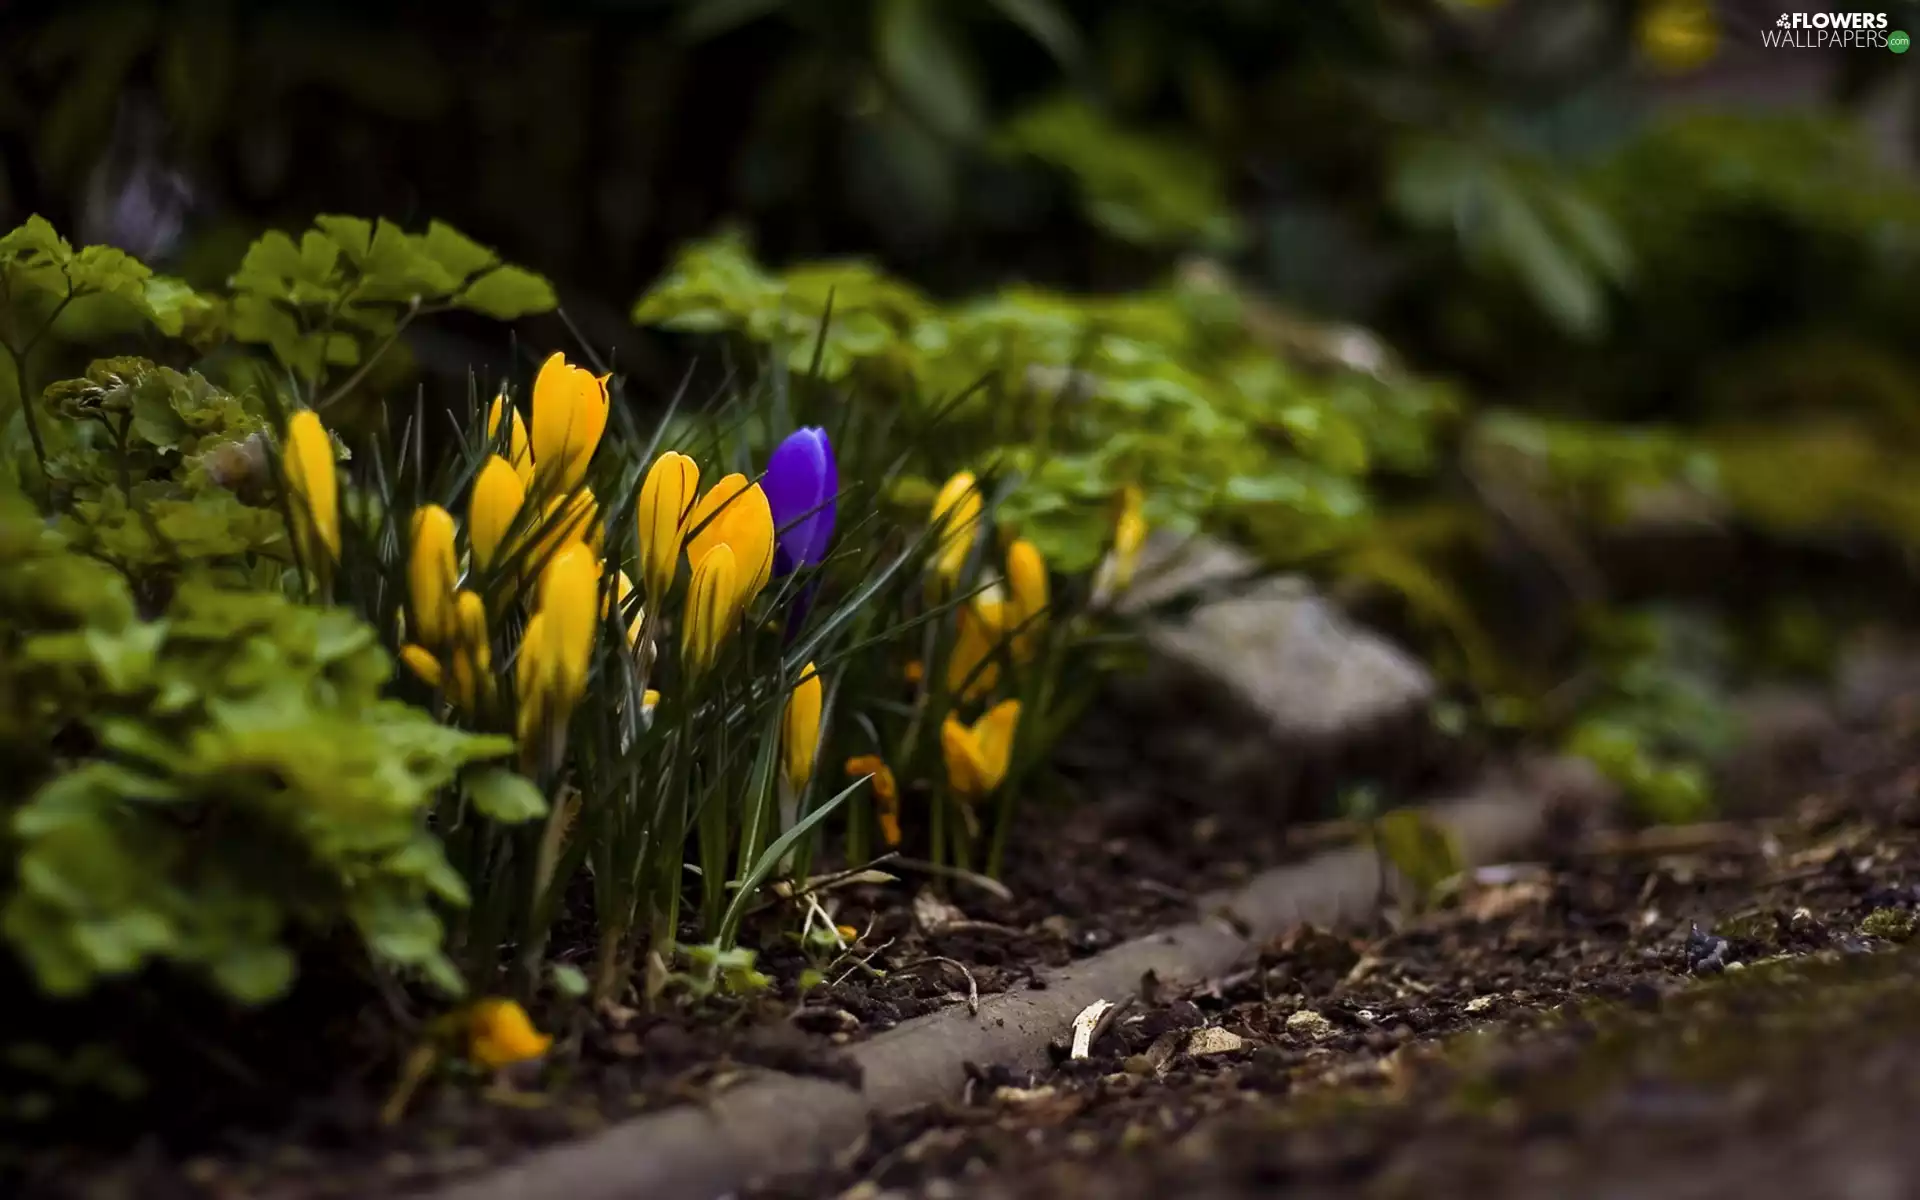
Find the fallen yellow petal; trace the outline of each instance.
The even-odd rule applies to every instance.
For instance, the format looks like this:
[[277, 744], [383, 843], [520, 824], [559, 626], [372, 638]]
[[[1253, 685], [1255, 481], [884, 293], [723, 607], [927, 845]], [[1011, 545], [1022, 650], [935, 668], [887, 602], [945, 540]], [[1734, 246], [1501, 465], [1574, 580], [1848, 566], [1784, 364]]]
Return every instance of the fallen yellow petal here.
[[489, 1069], [498, 1069], [543, 1057], [551, 1047], [552, 1037], [536, 1030], [524, 1009], [514, 1000], [493, 998], [476, 1002], [470, 1010], [468, 1024], [468, 1051], [473, 1061]]

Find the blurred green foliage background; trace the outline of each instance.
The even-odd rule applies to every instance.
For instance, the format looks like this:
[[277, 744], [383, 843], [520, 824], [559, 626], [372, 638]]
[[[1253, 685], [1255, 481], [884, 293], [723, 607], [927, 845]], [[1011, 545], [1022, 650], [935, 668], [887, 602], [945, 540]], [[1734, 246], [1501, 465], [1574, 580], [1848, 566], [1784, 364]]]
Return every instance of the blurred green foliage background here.
[[[1920, 58], [1878, 51], [1763, 48], [1778, 9], [1742, 0], [1124, 0], [722, 0], [480, 5], [465, 17], [389, 4], [71, 1], [0, 8], [0, 228], [38, 211], [83, 242], [112, 242], [198, 287], [218, 287], [257, 234], [339, 211], [448, 222], [554, 281], [571, 324], [647, 392], [665, 397], [712, 338], [780, 349], [800, 368], [812, 349], [793, 333], [837, 309], [826, 368], [835, 384], [953, 394], [967, 372], [1084, 368], [1095, 398], [1077, 450], [1034, 433], [1032, 372], [989, 394], [1034, 479], [1023, 516], [1071, 558], [1076, 516], [1130, 475], [1160, 482], [1158, 521], [1213, 510], [1278, 564], [1312, 569], [1415, 639], [1445, 671], [1522, 725], [1557, 727], [1678, 815], [1697, 807], [1694, 782], [1654, 779], [1647, 746], [1703, 752], [1725, 740], [1697, 696], [1763, 670], [1818, 671], [1845, 628], [1910, 603], [1908, 557], [1920, 538], [1920, 381], [1911, 359], [1920, 338]], [[478, 318], [408, 338], [412, 363], [456, 388], [515, 353], [509, 335]], [[1729, 627], [1705, 656], [1674, 611]], [[1882, 0], [1893, 28], [1920, 28], [1920, 2]], [[572, 336], [553, 318], [532, 319], [524, 336], [555, 345]]]

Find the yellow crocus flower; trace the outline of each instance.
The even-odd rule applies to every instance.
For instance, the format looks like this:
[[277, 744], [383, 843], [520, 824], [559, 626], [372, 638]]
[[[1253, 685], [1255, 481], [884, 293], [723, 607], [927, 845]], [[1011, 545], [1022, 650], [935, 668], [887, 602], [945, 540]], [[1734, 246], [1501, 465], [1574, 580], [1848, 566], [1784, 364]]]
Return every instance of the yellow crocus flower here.
[[1009, 596], [1003, 618], [1005, 627], [1013, 633], [1013, 649], [1016, 658], [1024, 662], [1031, 658], [1037, 646], [1050, 600], [1048, 572], [1044, 558], [1033, 543], [1025, 539], [1017, 539], [1007, 552], [1006, 580]]
[[469, 533], [474, 565], [479, 570], [486, 570], [493, 562], [525, 501], [525, 487], [520, 477], [507, 460], [495, 455], [489, 457], [476, 479], [469, 504]]
[[449, 699], [456, 707], [468, 712], [476, 711], [482, 697], [491, 691], [491, 649], [484, 604], [477, 594], [469, 590], [462, 590], [456, 595], [456, 628], [449, 654]]
[[548, 501], [541, 519], [532, 534], [524, 568], [538, 573], [570, 543], [590, 544], [596, 558], [600, 556], [598, 513], [597, 501], [590, 489], [583, 487], [570, 496], [557, 496]]
[[732, 551], [734, 562], [733, 594], [729, 600], [731, 615], [729, 629], [771, 578], [775, 544], [775, 529], [769, 504], [761, 488], [736, 472], [720, 479], [698, 501], [687, 519], [687, 554], [695, 568], [716, 547], [724, 545]]
[[789, 789], [795, 793], [802, 791], [811, 777], [820, 734], [823, 702], [822, 684], [814, 665], [810, 662], [803, 668], [800, 679], [790, 694], [783, 711], [781, 726], [781, 749], [784, 774]]
[[549, 618], [548, 636], [554, 660], [553, 682], [558, 694], [559, 707], [569, 712], [583, 692], [598, 624], [600, 563], [587, 546], [573, 542], [560, 551], [542, 572], [539, 588], [539, 610]]
[[338, 486], [333, 445], [317, 414], [308, 409], [293, 414], [288, 424], [282, 464], [294, 525], [293, 536], [297, 538], [308, 568], [318, 571], [339, 557]]
[[608, 418], [609, 400], [605, 376], [597, 377], [583, 368], [568, 363], [563, 353], [555, 352], [542, 364], [533, 386], [531, 444], [535, 477], [552, 497], [577, 492], [586, 477], [589, 463], [602, 437]]
[[990, 709], [970, 727], [950, 715], [942, 724], [941, 741], [949, 784], [956, 796], [970, 804], [992, 793], [1003, 782], [1007, 772], [1020, 713], [1020, 701], [1006, 700]]
[[958, 609], [956, 638], [948, 660], [947, 689], [963, 702], [976, 700], [990, 692], [998, 681], [1000, 666], [993, 659], [1002, 638], [1003, 609], [1000, 603], [980, 600]]
[[1655, 66], [1667, 72], [1680, 73], [1692, 71], [1711, 62], [1719, 50], [1720, 30], [1709, 0], [1658, 0], [1642, 9], [1637, 22], [1636, 39], [1640, 50]]
[[723, 544], [711, 548], [695, 563], [685, 603], [681, 634], [682, 666], [692, 675], [702, 674], [713, 665], [720, 647], [731, 628], [734, 617], [733, 597], [737, 590], [735, 557], [731, 548]]
[[439, 660], [428, 650], [418, 644], [406, 644], [401, 647], [400, 654], [401, 661], [420, 679], [429, 686], [437, 690], [443, 686], [443, 672]]
[[[626, 602], [633, 592], [634, 586], [631, 579], [624, 570], [617, 573], [615, 593], [612, 602], [617, 612], [624, 613], [626, 608]], [[629, 646], [637, 649], [645, 619], [645, 609], [637, 606], [626, 627], [626, 635]]]
[[454, 598], [458, 577], [454, 546], [455, 526], [452, 516], [439, 505], [426, 505], [414, 513], [408, 569], [409, 595], [412, 608], [410, 627], [421, 644], [436, 651], [446, 645], [453, 634], [455, 621]]
[[875, 813], [883, 839], [889, 847], [897, 847], [901, 840], [899, 797], [895, 777], [883, 759], [875, 755], [850, 757], [843, 766], [847, 776], [870, 776], [870, 784], [875, 805]]
[[1116, 591], [1123, 591], [1130, 585], [1147, 537], [1148, 529], [1144, 514], [1144, 496], [1139, 486], [1127, 485], [1121, 490], [1114, 530], [1113, 559], [1113, 586]]
[[946, 480], [933, 502], [930, 523], [936, 530], [936, 548], [933, 565], [936, 575], [950, 587], [958, 580], [972, 543], [973, 532], [983, 512], [984, 507], [975, 476], [963, 471]]
[[543, 1057], [551, 1047], [552, 1037], [536, 1030], [524, 1009], [514, 1000], [494, 998], [478, 1001], [470, 1008], [468, 1020], [468, 1054], [477, 1065], [494, 1070]]
[[637, 518], [641, 572], [649, 605], [662, 604], [677, 572], [679, 556], [697, 494], [700, 474], [698, 465], [686, 455], [671, 451], [661, 454], [650, 467], [644, 479], [638, 501]]
[[529, 618], [523, 631], [515, 667], [517, 702], [516, 733], [524, 754], [531, 758], [537, 757], [541, 733], [547, 726], [550, 714], [547, 699], [552, 690], [551, 673], [553, 658], [547, 634], [547, 615], [536, 610]]
[[524, 489], [531, 486], [534, 478], [533, 458], [527, 430], [517, 408], [513, 407], [503, 391], [491, 404], [488, 415], [487, 434], [490, 442], [495, 439], [504, 412], [509, 420], [509, 430], [507, 440], [508, 461]]
[[525, 754], [538, 757], [543, 747], [550, 763], [558, 754], [568, 721], [584, 691], [599, 621], [599, 583], [601, 564], [586, 546], [573, 542], [560, 550], [542, 572], [536, 590], [536, 607], [523, 633], [516, 670], [518, 701], [517, 731]]

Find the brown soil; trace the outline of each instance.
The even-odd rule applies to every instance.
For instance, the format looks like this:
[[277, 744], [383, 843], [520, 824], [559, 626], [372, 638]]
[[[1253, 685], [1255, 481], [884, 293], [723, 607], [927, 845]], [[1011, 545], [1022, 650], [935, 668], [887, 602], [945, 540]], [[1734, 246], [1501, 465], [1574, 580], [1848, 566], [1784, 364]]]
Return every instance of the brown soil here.
[[[1920, 1086], [1920, 956], [1901, 951], [1920, 895], [1920, 738], [1910, 729], [1849, 737], [1827, 748], [1820, 783], [1784, 817], [1590, 839], [1537, 863], [1484, 872], [1426, 916], [1368, 930], [1298, 930], [1268, 948], [1254, 968], [1184, 995], [1157, 998], [1117, 1019], [1089, 1057], [1033, 1076], [981, 1070], [961, 1101], [883, 1122], [837, 1171], [764, 1189], [758, 1200], [837, 1196], [997, 1197], [1512, 1196], [1896, 1196], [1920, 1194], [1920, 1148], [1906, 1131]], [[1231, 1034], [1222, 1053], [1188, 1054], [1188, 1041], [1202, 1028]]]
[[[742, 940], [762, 947], [758, 965], [774, 979], [764, 994], [600, 1016], [556, 1005], [534, 1014], [560, 1046], [541, 1071], [509, 1080], [451, 1079], [421, 1091], [397, 1128], [378, 1121], [406, 1049], [390, 1032], [403, 999], [315, 978], [290, 1003], [265, 1014], [209, 1013], [206, 1034], [174, 1040], [163, 1059], [135, 1053], [163, 1085], [139, 1105], [80, 1110], [78, 1120], [0, 1129], [0, 1192], [10, 1195], [99, 1197], [372, 1196], [408, 1190], [481, 1169], [539, 1144], [581, 1136], [642, 1111], [700, 1099], [752, 1067], [851, 1079], [856, 1072], [839, 1047], [965, 997], [1029, 984], [1036, 972], [1195, 915], [1199, 896], [1325, 844], [1326, 834], [1294, 828], [1261, 797], [1221, 793], [1186, 770], [1192, 748], [1096, 715], [1059, 752], [1059, 795], [1029, 805], [1012, 840], [1001, 889], [930, 875], [905, 863], [882, 863], [900, 882], [835, 889], [821, 898], [832, 919], [859, 934], [847, 951], [801, 949], [793, 908], [766, 913]], [[125, 1045], [167, 1036], [107, 1005], [99, 1016]], [[201, 1056], [215, 1046], [242, 1047], [234, 1071]], [[811, 969], [827, 981], [802, 995], [799, 981]], [[913, 900], [938, 894], [942, 904], [916, 914]], [[1325, 793], [1296, 798], [1307, 812], [1326, 803]]]

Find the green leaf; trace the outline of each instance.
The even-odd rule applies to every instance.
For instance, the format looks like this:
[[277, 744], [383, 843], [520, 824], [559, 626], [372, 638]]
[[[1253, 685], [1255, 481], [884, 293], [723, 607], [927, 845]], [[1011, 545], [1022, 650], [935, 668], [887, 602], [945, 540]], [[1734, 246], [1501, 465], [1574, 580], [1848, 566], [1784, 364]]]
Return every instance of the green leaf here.
[[1419, 810], [1397, 809], [1381, 815], [1373, 824], [1373, 835], [1380, 853], [1408, 883], [1418, 901], [1424, 905], [1443, 881], [1460, 873], [1464, 868], [1464, 860], [1456, 841], [1447, 829]]
[[244, 1004], [261, 1004], [284, 995], [291, 985], [295, 974], [295, 959], [284, 947], [271, 943], [252, 943], [233, 946], [210, 964], [210, 970], [216, 983], [229, 995]]
[[503, 264], [476, 279], [455, 297], [455, 304], [500, 320], [512, 320], [530, 314], [550, 311], [557, 307], [557, 297], [551, 285], [542, 277], [518, 267]]
[[589, 982], [585, 974], [577, 967], [570, 964], [555, 963], [550, 966], [550, 975], [555, 991], [563, 997], [576, 1000], [585, 996], [589, 989]]
[[320, 215], [315, 218], [315, 225], [338, 245], [340, 249], [357, 268], [363, 264], [371, 247], [374, 234], [373, 223], [363, 218], [341, 215]]
[[946, 136], [967, 139], [977, 136], [980, 125], [980, 103], [967, 61], [959, 54], [957, 38], [942, 18], [934, 0], [882, 0], [876, 10], [876, 50], [882, 67], [919, 115]]
[[547, 802], [536, 786], [517, 772], [498, 767], [489, 767], [470, 772], [462, 779], [462, 786], [469, 801], [478, 812], [492, 820], [507, 824], [521, 823], [544, 816], [548, 810]]
[[1059, 64], [1070, 72], [1079, 70], [1083, 57], [1083, 46], [1078, 32], [1066, 14], [1051, 0], [991, 0], [992, 4], [1009, 20], [1018, 25], [1048, 50]]
[[443, 222], [431, 221], [420, 245], [425, 254], [440, 264], [456, 280], [464, 282], [497, 262], [499, 256]]
[[740, 921], [762, 885], [793, 848], [828, 816], [834, 812], [857, 790], [868, 781], [862, 777], [811, 811], [767, 847], [743, 877], [723, 917], [716, 945], [729, 947], [736, 937]]

